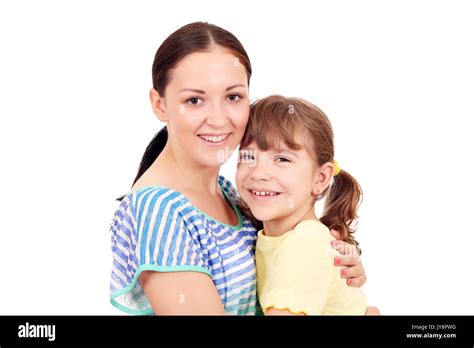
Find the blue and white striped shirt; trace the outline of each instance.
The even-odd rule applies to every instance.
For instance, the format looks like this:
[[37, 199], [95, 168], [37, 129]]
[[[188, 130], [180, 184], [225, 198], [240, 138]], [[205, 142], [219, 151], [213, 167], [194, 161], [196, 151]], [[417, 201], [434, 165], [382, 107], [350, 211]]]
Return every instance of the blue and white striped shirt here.
[[193, 206], [189, 200], [181, 193], [162, 186], [150, 186], [141, 188], [127, 194], [116, 211], [111, 226], [113, 262], [110, 286], [111, 303], [122, 311], [133, 314], [154, 314], [138, 280], [141, 271], [150, 270], [161, 272], [186, 271], [194, 271], [206, 273], [213, 279], [227, 314], [236, 315], [256, 315], [256, 281], [255, 258], [256, 231], [249, 220], [242, 215], [234, 203], [240, 198], [230, 182], [220, 175], [218, 182], [224, 194], [238, 216], [239, 222], [237, 226], [231, 226], [215, 220]]

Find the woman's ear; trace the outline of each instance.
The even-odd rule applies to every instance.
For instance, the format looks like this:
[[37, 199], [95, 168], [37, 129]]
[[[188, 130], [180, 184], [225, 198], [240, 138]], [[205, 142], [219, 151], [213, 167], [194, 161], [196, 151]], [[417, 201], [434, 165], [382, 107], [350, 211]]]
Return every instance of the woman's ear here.
[[335, 168], [333, 163], [331, 162], [327, 162], [317, 169], [315, 175], [313, 187], [313, 193], [314, 195], [318, 195], [326, 190], [329, 185], [330, 185], [333, 175]]
[[153, 112], [157, 116], [159, 120], [163, 122], [167, 122], [168, 121], [168, 117], [166, 111], [166, 107], [163, 96], [160, 96], [159, 92], [154, 88], [151, 88], [149, 94], [151, 104]]

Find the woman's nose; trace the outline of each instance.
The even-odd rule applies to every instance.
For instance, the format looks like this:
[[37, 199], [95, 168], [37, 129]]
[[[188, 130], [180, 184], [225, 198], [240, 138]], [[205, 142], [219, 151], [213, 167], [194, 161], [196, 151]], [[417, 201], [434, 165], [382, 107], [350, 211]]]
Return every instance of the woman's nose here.
[[206, 121], [207, 123], [215, 128], [222, 128], [226, 126], [228, 122], [228, 116], [226, 115], [226, 111], [224, 107], [218, 102], [214, 102], [216, 103], [212, 103], [208, 111], [208, 115]]

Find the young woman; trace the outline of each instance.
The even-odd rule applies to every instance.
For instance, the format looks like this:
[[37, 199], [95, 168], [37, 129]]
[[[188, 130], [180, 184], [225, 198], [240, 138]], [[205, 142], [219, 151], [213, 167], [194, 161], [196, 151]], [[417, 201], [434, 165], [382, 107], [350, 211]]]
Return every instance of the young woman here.
[[[186, 25], [169, 36], [158, 49], [153, 65], [153, 87], [149, 93], [153, 111], [160, 121], [168, 125], [158, 133], [147, 148], [131, 191], [123, 197], [112, 222], [112, 250], [114, 258], [111, 279], [111, 303], [123, 311], [134, 314], [214, 314], [255, 315], [257, 308], [255, 258], [256, 231], [249, 220], [243, 216], [236, 206], [237, 194], [229, 181], [219, 175], [219, 169], [226, 157], [222, 154], [230, 154], [240, 143], [248, 121], [249, 109], [248, 87], [252, 70], [247, 53], [235, 36], [223, 29], [207, 23], [198, 22]], [[364, 269], [357, 257], [341, 257], [336, 260], [340, 266], [348, 266], [346, 276], [355, 287], [365, 283]], [[334, 248], [341, 248], [348, 244], [341, 241]]]
[[[240, 147], [240, 158], [237, 173], [237, 185], [242, 201], [242, 208], [245, 212], [248, 206], [254, 218], [263, 222], [263, 229], [259, 231], [256, 249], [258, 299], [265, 314], [329, 314], [362, 315], [377, 309], [368, 310], [367, 299], [359, 288], [349, 287], [340, 277], [340, 273], [333, 261], [333, 251], [329, 246], [333, 239], [328, 228], [336, 228], [341, 233], [341, 239], [356, 246], [353, 223], [357, 216], [357, 209], [363, 194], [359, 185], [349, 173], [340, 169], [334, 159], [333, 131], [329, 120], [319, 108], [304, 100], [275, 95], [261, 99], [251, 105], [249, 122]], [[315, 213], [315, 202], [327, 195], [323, 214], [319, 220]]]

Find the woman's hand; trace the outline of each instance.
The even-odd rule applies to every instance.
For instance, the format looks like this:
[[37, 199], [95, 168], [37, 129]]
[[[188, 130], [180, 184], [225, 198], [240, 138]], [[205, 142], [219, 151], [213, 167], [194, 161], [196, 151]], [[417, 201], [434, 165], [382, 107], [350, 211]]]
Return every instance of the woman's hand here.
[[345, 267], [341, 269], [341, 278], [346, 278], [349, 286], [357, 287], [361, 287], [365, 283], [367, 279], [364, 268], [361, 261], [357, 248], [353, 245], [352, 245], [340, 240], [340, 233], [336, 230], [331, 230], [331, 234], [338, 240], [332, 242], [332, 247], [341, 253], [341, 256], [336, 256], [334, 259], [335, 266]]

